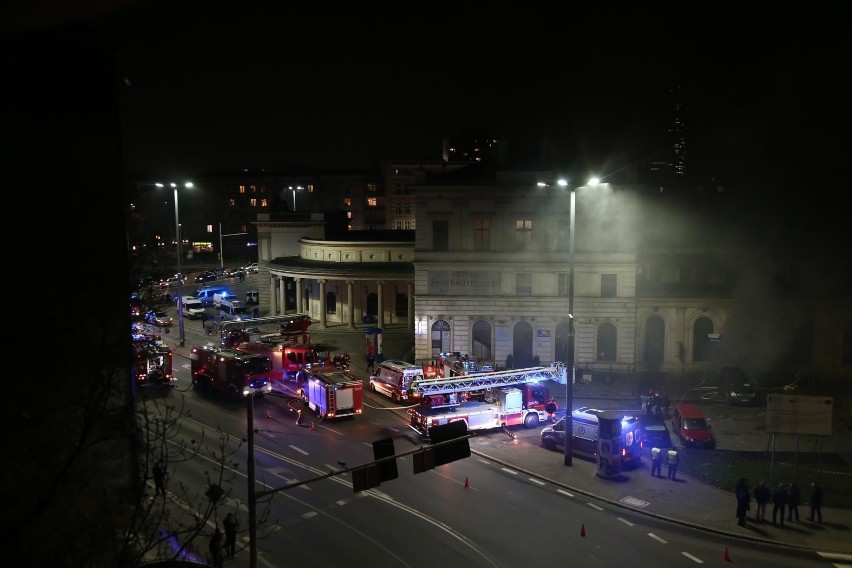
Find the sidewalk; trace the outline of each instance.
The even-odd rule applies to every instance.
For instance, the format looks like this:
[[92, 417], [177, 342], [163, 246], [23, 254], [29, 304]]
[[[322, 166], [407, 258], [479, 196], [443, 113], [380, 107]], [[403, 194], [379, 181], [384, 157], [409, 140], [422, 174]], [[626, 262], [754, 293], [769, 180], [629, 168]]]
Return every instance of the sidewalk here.
[[[749, 511], [747, 527], [739, 527], [735, 516], [736, 502], [733, 493], [712, 487], [679, 472], [677, 481], [651, 477], [648, 460], [635, 470], [623, 472], [621, 478], [610, 480], [596, 477], [594, 462], [574, 457], [571, 466], [564, 466], [564, 456], [558, 452], [549, 452], [539, 446], [537, 436], [519, 436], [513, 440], [504, 434], [471, 437], [471, 450], [482, 457], [557, 485], [572, 493], [598, 498], [616, 506], [730, 537], [732, 547], [739, 541], [758, 540], [781, 545], [852, 554], [852, 510], [823, 507], [824, 524], [807, 521], [809, 510], [807, 506], [800, 506], [800, 522], [788, 522], [783, 526], [773, 526], [771, 522], [758, 523], [754, 521], [755, 506]], [[351, 369], [356, 376], [366, 377], [366, 362], [362, 356], [366, 341], [364, 327], [353, 330], [344, 328], [311, 329], [311, 338], [314, 343], [334, 344], [352, 355]], [[636, 405], [636, 393], [623, 382], [615, 381], [611, 384], [594, 382], [587, 384], [575, 384], [574, 397], [624, 400], [625, 404]], [[402, 328], [388, 328], [383, 335], [385, 358], [400, 358], [413, 342], [412, 334]], [[738, 450], [766, 451], [766, 434], [759, 438], [746, 436], [735, 437]], [[852, 455], [852, 436], [837, 434], [830, 441], [832, 447], [825, 450]], [[672, 383], [659, 386], [674, 400], [693, 385]], [[188, 341], [186, 347], [174, 349], [179, 355], [188, 357], [192, 344]], [[564, 395], [560, 401], [557, 393], [557, 402], [564, 407]], [[771, 518], [771, 503], [767, 515]], [[746, 444], [758, 445], [747, 449]]]

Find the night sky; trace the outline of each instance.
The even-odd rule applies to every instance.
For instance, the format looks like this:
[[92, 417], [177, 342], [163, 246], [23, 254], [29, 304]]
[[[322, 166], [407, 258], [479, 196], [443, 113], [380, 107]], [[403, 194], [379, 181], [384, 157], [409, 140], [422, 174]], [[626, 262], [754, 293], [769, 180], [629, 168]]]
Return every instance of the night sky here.
[[692, 171], [728, 184], [749, 180], [795, 186], [814, 175], [829, 176], [838, 171], [845, 142], [845, 94], [847, 28], [841, 15], [802, 6], [793, 14], [775, 14], [734, 2], [708, 3], [687, 9], [682, 3], [589, 7], [503, 6], [497, 3], [434, 3], [394, 8], [280, 7], [240, 4], [221, 9], [209, 3], [122, 1], [110, 9], [79, 2], [50, 13], [31, 6], [20, 27], [55, 25], [56, 21], [82, 23], [115, 38], [120, 49], [122, 135], [126, 168], [134, 174], [172, 177], [246, 168], [327, 170], [374, 167], [380, 159], [435, 160], [441, 157], [441, 140], [494, 137], [522, 144], [544, 137], [554, 142], [568, 161], [605, 174], [668, 150], [664, 135], [671, 108], [670, 89], [682, 88]]

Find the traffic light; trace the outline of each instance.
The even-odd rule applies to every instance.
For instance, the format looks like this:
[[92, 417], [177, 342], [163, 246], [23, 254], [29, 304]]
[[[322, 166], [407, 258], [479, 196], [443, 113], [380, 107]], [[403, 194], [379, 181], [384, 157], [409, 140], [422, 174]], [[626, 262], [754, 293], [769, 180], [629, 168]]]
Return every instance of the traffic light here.
[[[383, 458], [394, 456], [395, 452], [394, 446], [392, 438], [386, 438], [372, 442], [373, 447], [374, 459], [377, 461]], [[396, 459], [382, 462], [377, 464], [379, 480], [381, 482], [392, 480], [398, 478], [398, 471]]]
[[463, 421], [459, 420], [443, 425], [430, 427], [428, 431], [431, 446], [426, 448], [422, 452], [414, 453], [414, 473], [420, 473], [441, 465], [469, 457], [471, 455], [467, 433], [467, 424]]

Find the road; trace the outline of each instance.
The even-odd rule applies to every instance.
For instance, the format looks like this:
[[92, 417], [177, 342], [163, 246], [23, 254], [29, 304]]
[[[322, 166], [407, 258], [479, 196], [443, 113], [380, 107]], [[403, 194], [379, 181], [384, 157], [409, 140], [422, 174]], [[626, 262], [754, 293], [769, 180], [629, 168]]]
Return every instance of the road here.
[[[508, 566], [566, 558], [573, 565], [690, 565], [720, 560], [727, 541], [722, 537], [625, 510], [476, 455], [415, 476], [411, 458], [399, 458], [399, 478], [372, 490], [354, 493], [348, 473], [309, 482], [262, 499], [258, 506], [258, 565], [273, 568], [295, 565], [322, 566], [433, 566], [437, 561], [448, 566]], [[189, 361], [178, 356], [175, 366], [179, 389], [163, 397], [144, 397], [159, 412], [168, 406], [179, 414], [179, 432], [169, 440], [169, 508], [175, 520], [194, 521], [206, 499], [202, 496], [211, 482], [219, 483], [227, 492], [193, 546], [203, 556], [207, 537], [228, 511], [237, 511], [242, 521], [237, 558], [227, 561], [234, 566], [249, 566], [247, 489], [248, 437], [245, 405], [199, 395], [190, 386]], [[372, 441], [391, 436], [399, 454], [418, 446], [419, 440], [407, 427], [404, 413], [381, 395], [366, 392], [365, 415], [339, 422], [305, 422], [297, 426], [287, 398], [272, 396], [256, 399], [253, 411], [256, 475], [260, 491], [288, 486], [373, 460]], [[736, 561], [750, 565], [815, 566], [825, 563], [812, 552], [755, 544], [736, 550]], [[209, 341], [199, 324], [186, 327], [187, 345]], [[513, 443], [504, 433], [477, 437], [477, 445]], [[221, 478], [217, 472], [220, 461], [227, 465]], [[520, 431], [526, 438], [538, 432]], [[542, 460], [551, 457], [542, 449]]]

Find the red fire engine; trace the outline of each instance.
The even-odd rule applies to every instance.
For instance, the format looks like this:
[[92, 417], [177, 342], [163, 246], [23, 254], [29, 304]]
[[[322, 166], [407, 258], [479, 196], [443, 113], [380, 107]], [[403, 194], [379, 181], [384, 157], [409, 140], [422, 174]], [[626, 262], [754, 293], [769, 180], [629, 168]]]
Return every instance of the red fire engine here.
[[273, 338], [266, 336], [262, 336], [239, 344], [234, 347], [243, 352], [262, 355], [268, 358], [271, 366], [270, 377], [273, 391], [290, 395], [295, 394], [296, 384], [306, 367], [320, 362], [313, 346], [309, 344], [301, 344], [293, 343], [279, 337]]
[[135, 376], [137, 386], [175, 387], [177, 380], [173, 375], [172, 365], [173, 355], [172, 350], [158, 336], [137, 334], [133, 336], [133, 343], [135, 355]]
[[551, 380], [563, 383], [567, 380], [564, 364], [556, 363], [548, 367], [537, 367], [446, 378], [426, 379], [411, 384], [411, 389], [421, 395], [422, 404], [408, 410], [411, 417], [410, 426], [422, 435], [427, 435], [430, 427], [458, 420], [465, 420], [468, 430], [484, 430], [523, 424], [527, 428], [535, 428], [540, 422], [551, 420], [557, 409], [550, 395], [546, 382]]
[[239, 399], [250, 394], [262, 395], [271, 392], [271, 383], [270, 376], [271, 370], [269, 358], [265, 355], [248, 353], [224, 347], [209, 344], [205, 346], [194, 346], [191, 353], [191, 372], [194, 384], [197, 389], [210, 392], [214, 391], [222, 393], [233, 399]]
[[346, 417], [353, 417], [362, 413], [363, 409], [363, 382], [351, 374], [333, 366], [311, 366], [306, 371], [306, 377], [300, 391], [303, 399], [308, 406], [312, 410], [322, 419], [330, 419]]

